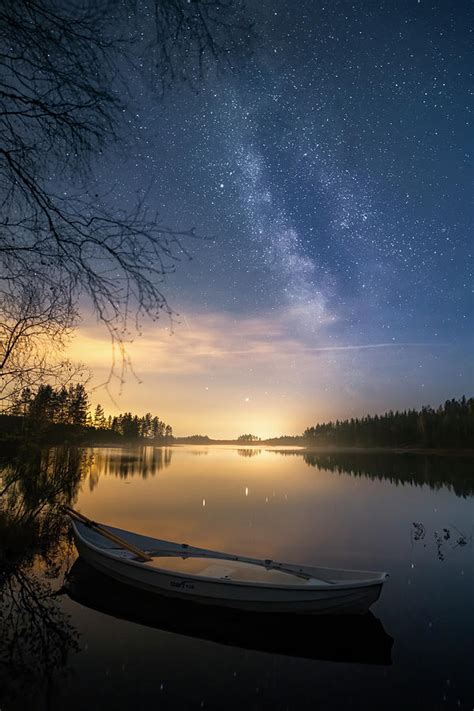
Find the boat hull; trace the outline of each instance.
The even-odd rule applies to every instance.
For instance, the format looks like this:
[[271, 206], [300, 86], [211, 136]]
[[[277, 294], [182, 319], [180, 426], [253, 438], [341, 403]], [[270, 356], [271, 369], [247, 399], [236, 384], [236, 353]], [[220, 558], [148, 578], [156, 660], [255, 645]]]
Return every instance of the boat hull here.
[[119, 582], [95, 570], [80, 557], [75, 562], [67, 576], [64, 589], [71, 599], [86, 607], [119, 619], [160, 630], [233, 647], [301, 658], [348, 663], [390, 665], [393, 640], [385, 631], [381, 622], [370, 613], [359, 615], [326, 616], [322, 615], [263, 614], [213, 606], [202, 606], [190, 600], [181, 600], [163, 596], [155, 592], [149, 593]]
[[182, 600], [187, 600], [206, 605], [237, 609], [251, 612], [270, 613], [317, 614], [325, 615], [336, 614], [362, 614], [368, 611], [370, 607], [380, 597], [383, 581], [367, 585], [329, 585], [316, 589], [308, 585], [285, 587], [266, 586], [232, 583], [222, 580], [212, 580], [181, 575], [118, 558], [106, 550], [100, 550], [83, 540], [74, 526], [76, 546], [83, 559], [98, 571], [124, 584], [146, 591]]

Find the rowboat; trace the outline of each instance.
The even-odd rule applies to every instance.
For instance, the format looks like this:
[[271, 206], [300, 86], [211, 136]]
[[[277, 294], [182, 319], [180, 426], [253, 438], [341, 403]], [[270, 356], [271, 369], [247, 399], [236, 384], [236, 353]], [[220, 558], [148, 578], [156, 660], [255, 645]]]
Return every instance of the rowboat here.
[[262, 560], [161, 540], [91, 521], [77, 512], [69, 510], [76, 547], [84, 560], [97, 570], [121, 582], [140, 589], [179, 599], [186, 599], [202, 604], [258, 612], [310, 614], [364, 614], [379, 597], [388, 574], [379, 572], [346, 570], [317, 567], [303, 566], [266, 559]]
[[393, 639], [385, 630], [381, 621], [370, 612], [363, 615], [295, 615], [288, 613], [261, 613], [198, 604], [190, 600], [181, 600], [141, 590], [118, 582], [95, 570], [79, 556], [67, 574], [63, 590], [75, 603], [113, 618], [193, 640], [210, 642], [223, 646], [313, 660], [374, 665], [390, 665]]

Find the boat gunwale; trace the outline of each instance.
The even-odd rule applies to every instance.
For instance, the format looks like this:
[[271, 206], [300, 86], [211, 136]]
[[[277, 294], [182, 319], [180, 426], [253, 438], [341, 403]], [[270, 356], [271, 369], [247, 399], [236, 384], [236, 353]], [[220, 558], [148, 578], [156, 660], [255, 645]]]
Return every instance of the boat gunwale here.
[[[282, 590], [289, 591], [337, 591], [382, 586], [390, 576], [385, 572], [378, 573], [379, 578], [368, 578], [360, 581], [327, 583], [327, 582], [285, 585], [271, 583], [229, 580], [171, 571], [162, 568], [152, 567], [146, 561], [142, 562], [127, 558], [121, 558], [108, 551], [126, 550], [122, 548], [102, 548], [93, 544], [80, 533], [75, 522], [71, 521], [75, 533], [86, 546], [101, 555], [112, 561], [132, 566], [140, 570], [145, 570], [151, 573], [184, 579], [190, 579], [210, 584], [224, 585], [236, 587], [244, 587]], [[228, 554], [220, 552], [186, 546], [185, 550], [189, 554], [184, 556], [180, 554], [184, 551], [169, 552], [169, 557], [198, 557], [198, 550], [200, 557], [208, 557], [215, 560], [224, 560], [251, 563], [265, 568], [264, 560], [248, 558], [242, 560], [238, 555]], [[311, 570], [310, 566], [296, 566], [299, 571], [283, 570], [276, 565], [274, 570], [278, 572], [285, 572], [296, 577], [301, 574], [308, 575], [315, 580], [319, 580], [306, 570]], [[349, 573], [376, 572], [374, 571], [355, 571], [343, 569], [331, 569], [339, 574], [345, 572]], [[295, 564], [288, 563], [280, 565], [294, 566]], [[122, 529], [117, 529], [129, 533], [133, 533]], [[193, 548], [197, 553], [192, 554]], [[183, 545], [174, 543], [175, 546]], [[154, 539], [157, 543], [160, 539]], [[206, 552], [211, 555], [206, 556]], [[86, 528], [85, 524], [81, 524]]]

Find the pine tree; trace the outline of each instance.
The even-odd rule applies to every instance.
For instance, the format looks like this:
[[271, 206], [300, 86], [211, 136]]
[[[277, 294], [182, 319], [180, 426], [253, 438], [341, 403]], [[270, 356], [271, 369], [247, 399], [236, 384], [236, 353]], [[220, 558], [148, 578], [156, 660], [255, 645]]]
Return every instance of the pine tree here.
[[85, 425], [87, 418], [89, 406], [88, 396], [84, 386], [81, 382], [70, 386], [68, 391], [69, 401], [69, 423], [76, 425]]
[[29, 413], [29, 412], [33, 398], [33, 394], [30, 388], [24, 388], [16, 397], [12, 407], [12, 414], [17, 416], [26, 417]]
[[105, 429], [107, 423], [104, 411], [101, 405], [97, 404], [94, 414], [93, 422], [95, 427], [99, 429]]

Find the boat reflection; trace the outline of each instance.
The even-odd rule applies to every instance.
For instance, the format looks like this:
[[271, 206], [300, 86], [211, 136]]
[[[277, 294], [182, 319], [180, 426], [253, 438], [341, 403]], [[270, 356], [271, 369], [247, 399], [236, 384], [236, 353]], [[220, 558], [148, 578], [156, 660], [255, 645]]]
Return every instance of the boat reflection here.
[[371, 614], [335, 617], [251, 613], [209, 607], [190, 602], [174, 600], [165, 597], [136, 590], [112, 580], [95, 570], [79, 557], [71, 568], [66, 583], [66, 592], [72, 600], [94, 610], [128, 621], [182, 635], [246, 649], [318, 660], [381, 665], [390, 665], [393, 640], [385, 631], [380, 621]]

